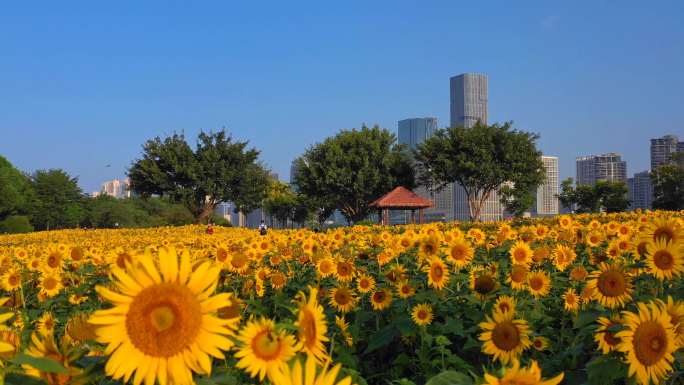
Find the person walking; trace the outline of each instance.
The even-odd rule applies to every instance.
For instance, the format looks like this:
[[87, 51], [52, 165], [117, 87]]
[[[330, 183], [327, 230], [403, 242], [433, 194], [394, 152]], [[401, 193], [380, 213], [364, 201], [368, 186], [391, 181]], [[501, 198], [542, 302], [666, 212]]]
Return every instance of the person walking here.
[[266, 225], [264, 220], [261, 220], [261, 222], [258, 228], [260, 235], [262, 235], [262, 236], [267, 234], [268, 226]]

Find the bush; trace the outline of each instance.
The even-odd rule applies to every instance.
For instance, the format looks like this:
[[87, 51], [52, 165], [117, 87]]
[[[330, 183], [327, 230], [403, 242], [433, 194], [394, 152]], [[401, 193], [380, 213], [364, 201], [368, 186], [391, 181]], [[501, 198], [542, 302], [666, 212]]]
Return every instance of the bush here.
[[0, 233], [25, 233], [32, 232], [34, 229], [32, 225], [31, 225], [27, 216], [9, 216], [0, 222]]

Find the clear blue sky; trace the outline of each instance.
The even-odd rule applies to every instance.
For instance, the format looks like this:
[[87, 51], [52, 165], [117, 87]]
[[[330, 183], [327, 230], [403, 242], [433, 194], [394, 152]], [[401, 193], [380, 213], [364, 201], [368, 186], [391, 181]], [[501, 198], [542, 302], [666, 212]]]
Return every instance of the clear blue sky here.
[[545, 154], [560, 156], [561, 177], [574, 176], [574, 158], [579, 155], [613, 151], [623, 153], [630, 174], [649, 168], [649, 138], [669, 133], [684, 136], [684, 1], [481, 2], [467, 1], [228, 2], [224, 1], [180, 2], [14, 2], [5, 4], [0, 14], [0, 152], [24, 172], [42, 168], [62, 168], [79, 177], [85, 191], [99, 190], [101, 181], [122, 176], [146, 139], [180, 130], [193, 139], [198, 131], [227, 127], [236, 138], [247, 140], [262, 151], [262, 160], [287, 181], [290, 161], [307, 147], [344, 128], [376, 123], [395, 132], [398, 120], [409, 117], [435, 116], [443, 127], [449, 122], [449, 77], [468, 71], [488, 74], [490, 122], [513, 120], [518, 128], [541, 133], [540, 147]]

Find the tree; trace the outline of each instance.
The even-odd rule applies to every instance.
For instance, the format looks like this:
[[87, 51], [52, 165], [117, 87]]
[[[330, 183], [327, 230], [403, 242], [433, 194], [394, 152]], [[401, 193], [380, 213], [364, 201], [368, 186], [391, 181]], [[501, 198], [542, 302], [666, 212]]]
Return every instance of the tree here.
[[592, 185], [583, 184], [573, 187], [573, 179], [569, 178], [561, 182], [561, 192], [558, 197], [561, 204], [568, 209], [574, 209], [579, 213], [591, 213], [603, 210], [607, 212], [616, 212], [625, 211], [629, 206], [630, 202], [627, 198], [627, 187], [623, 182], [599, 181]]
[[451, 183], [458, 183], [464, 189], [469, 208], [470, 220], [479, 220], [482, 208], [491, 195], [503, 186], [512, 185], [504, 190], [517, 206], [526, 206], [526, 195], [544, 181], [544, 170], [540, 152], [535, 145], [538, 135], [512, 129], [512, 123], [487, 125], [477, 122], [472, 128], [456, 127], [438, 130], [435, 134], [420, 144], [414, 153], [418, 164], [420, 184], [439, 190]]
[[0, 156], [0, 220], [12, 215], [19, 214], [24, 214], [28, 212], [33, 193], [30, 179], [15, 168], [4, 157]]
[[154, 194], [166, 197], [187, 207], [199, 223], [208, 219], [219, 202], [232, 201], [238, 211], [249, 212], [258, 208], [265, 195], [268, 182], [268, 173], [258, 162], [259, 151], [255, 149], [247, 149], [248, 142], [233, 141], [231, 137], [222, 130], [218, 132], [203, 133], [199, 134], [195, 151], [187, 143], [183, 134], [174, 134], [164, 139], [157, 137], [143, 144], [143, 157], [134, 162], [128, 173], [132, 190], [144, 197]]
[[684, 209], [684, 153], [678, 153], [673, 156], [673, 163], [662, 165], [651, 172], [651, 179], [653, 187], [653, 208], [667, 210], [680, 210]]
[[66, 172], [60, 169], [51, 169], [49, 170], [38, 170], [33, 174], [31, 179], [35, 196], [32, 206], [32, 224], [39, 230], [70, 228], [78, 226], [87, 214], [84, 207], [84, 196], [78, 184], [78, 178], [69, 176]]
[[507, 211], [517, 217], [521, 217], [531, 209], [536, 200], [536, 191], [531, 190], [519, 187], [504, 185], [499, 189], [500, 201], [505, 207]]
[[303, 194], [317, 210], [319, 218], [326, 218], [331, 215], [334, 209], [339, 209], [348, 221], [352, 223], [366, 218], [370, 212], [368, 205], [374, 200], [399, 185], [412, 189], [415, 184], [414, 173], [410, 154], [404, 146], [397, 145], [395, 136], [387, 130], [376, 126], [369, 128], [364, 125], [361, 129], [343, 130], [337, 134], [310, 148], [294, 162], [297, 172], [294, 177], [294, 183], [299, 193]]
[[267, 196], [263, 203], [264, 210], [278, 221], [284, 226], [287, 222], [287, 220], [293, 218], [295, 208], [297, 203], [297, 199], [296, 195], [287, 184], [276, 180], [271, 180]]

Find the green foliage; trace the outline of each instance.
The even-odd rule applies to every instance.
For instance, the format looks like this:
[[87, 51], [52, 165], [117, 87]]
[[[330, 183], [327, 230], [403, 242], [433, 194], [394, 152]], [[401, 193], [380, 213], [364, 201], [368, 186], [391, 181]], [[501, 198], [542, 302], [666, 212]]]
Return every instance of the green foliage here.
[[21, 214], [27, 213], [33, 193], [29, 178], [13, 167], [11, 163], [0, 155], [0, 220], [10, 215]]
[[573, 179], [569, 178], [561, 182], [561, 192], [558, 197], [561, 204], [568, 209], [576, 207], [576, 212], [581, 213], [589, 213], [598, 212], [604, 210], [609, 213], [625, 211], [629, 206], [629, 201], [627, 198], [627, 188], [625, 184], [621, 182], [599, 181], [594, 186], [584, 184], [573, 187]]
[[541, 152], [537, 150], [535, 142], [539, 135], [513, 129], [511, 123], [487, 125], [479, 122], [471, 128], [455, 127], [439, 130], [432, 136], [419, 145], [415, 154], [419, 169], [420, 183], [432, 189], [439, 190], [451, 183], [457, 183], [463, 186], [469, 206], [471, 220], [479, 220], [482, 208], [487, 199], [505, 183], [513, 186], [504, 191], [508, 194], [503, 200], [514, 211], [519, 211], [529, 203], [529, 193], [544, 181], [544, 170], [541, 158]]
[[454, 371], [447, 370], [431, 378], [427, 381], [425, 385], [472, 385], [474, 381], [470, 377], [464, 374]]
[[218, 203], [229, 201], [234, 203], [238, 210], [249, 212], [258, 207], [265, 196], [268, 180], [268, 173], [258, 162], [259, 151], [255, 149], [247, 149], [248, 142], [234, 142], [230, 136], [223, 130], [218, 132], [200, 133], [195, 151], [187, 143], [183, 134], [174, 134], [164, 139], [157, 137], [143, 144], [143, 157], [134, 162], [129, 171], [132, 190], [144, 196], [155, 194], [166, 197], [187, 207], [194, 216], [197, 222], [204, 222], [211, 214]]
[[30, 223], [28, 216], [22, 216], [12, 215], [14, 216], [9, 216], [4, 219], [0, 221], [0, 233], [26, 233], [34, 231], [33, 227]]
[[29, 365], [38, 370], [49, 373], [68, 374], [68, 370], [58, 362], [50, 358], [46, 357], [34, 357], [23, 353], [19, 353], [11, 360], [14, 364], [21, 365]]
[[35, 196], [32, 206], [32, 223], [38, 230], [68, 228], [76, 227], [81, 223], [87, 214], [84, 206], [85, 198], [78, 184], [78, 178], [69, 176], [65, 171], [58, 169], [51, 169], [49, 170], [39, 170], [34, 173], [31, 178]]
[[323, 142], [311, 147], [299, 158], [294, 162], [297, 172], [294, 176], [294, 183], [300, 193], [307, 197], [318, 211], [319, 219], [329, 217], [335, 209], [339, 209], [348, 221], [355, 222], [366, 218], [370, 212], [369, 203], [398, 186], [413, 188], [415, 183], [410, 154], [403, 146], [397, 145], [395, 136], [388, 131], [377, 126], [369, 128], [364, 125], [361, 129], [343, 130], [333, 137], [329, 137]]
[[653, 209], [676, 210], [680, 210], [684, 209], [684, 163], [684, 154], [680, 153], [675, 156], [675, 163], [662, 165], [651, 173], [651, 179], [653, 187]]
[[195, 217], [183, 205], [175, 204], [160, 198], [140, 198], [118, 199], [105, 195], [101, 195], [88, 201], [88, 213], [85, 222], [86, 226], [97, 228], [130, 228], [160, 226], [170, 225], [175, 226], [193, 223]]

